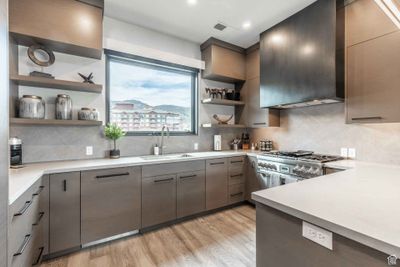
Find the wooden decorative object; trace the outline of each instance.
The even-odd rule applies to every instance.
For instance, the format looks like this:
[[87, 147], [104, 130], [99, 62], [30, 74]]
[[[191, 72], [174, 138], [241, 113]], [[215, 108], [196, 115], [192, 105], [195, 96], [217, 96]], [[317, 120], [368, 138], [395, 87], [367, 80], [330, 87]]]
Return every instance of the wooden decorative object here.
[[232, 119], [234, 115], [232, 115], [227, 119], [220, 119], [217, 114], [214, 114], [213, 117], [217, 122], [218, 120], [218, 124], [228, 124], [229, 121], [232, 120]]

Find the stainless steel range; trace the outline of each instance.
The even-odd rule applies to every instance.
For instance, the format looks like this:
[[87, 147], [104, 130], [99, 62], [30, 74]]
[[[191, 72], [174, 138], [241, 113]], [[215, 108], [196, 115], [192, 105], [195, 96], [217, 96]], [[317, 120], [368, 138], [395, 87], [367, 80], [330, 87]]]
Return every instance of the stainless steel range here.
[[281, 151], [276, 151], [274, 152], [268, 152], [257, 157], [258, 163], [257, 171], [264, 181], [264, 187], [269, 188], [316, 177], [323, 175], [323, 163], [344, 159], [337, 156], [315, 154], [309, 151], [295, 151], [291, 152]]

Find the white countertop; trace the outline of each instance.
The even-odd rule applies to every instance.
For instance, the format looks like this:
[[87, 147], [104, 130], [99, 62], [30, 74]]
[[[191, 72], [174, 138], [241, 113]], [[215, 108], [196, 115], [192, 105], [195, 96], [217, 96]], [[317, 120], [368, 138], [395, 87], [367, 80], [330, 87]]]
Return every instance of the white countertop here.
[[340, 161], [326, 164], [326, 166], [334, 168], [347, 169], [344, 171], [299, 182], [255, 192], [252, 195], [253, 200], [277, 209], [306, 221], [390, 255], [394, 254], [400, 257], [400, 166], [387, 165], [354, 161]]
[[[118, 159], [101, 159], [87, 160], [65, 161], [50, 162], [30, 164], [20, 169], [10, 169], [9, 176], [9, 203], [10, 205], [40, 178], [43, 174], [50, 174], [68, 172], [100, 169], [144, 165], [179, 162], [185, 161], [200, 160], [215, 158], [248, 155], [256, 155], [260, 153], [256, 151], [221, 151], [215, 152], [210, 152], [183, 153], [191, 156], [186, 158], [160, 157], [154, 156], [154, 160], [153, 158], [145, 160], [141, 157], [125, 157]], [[165, 155], [169, 157], [174, 155]]]

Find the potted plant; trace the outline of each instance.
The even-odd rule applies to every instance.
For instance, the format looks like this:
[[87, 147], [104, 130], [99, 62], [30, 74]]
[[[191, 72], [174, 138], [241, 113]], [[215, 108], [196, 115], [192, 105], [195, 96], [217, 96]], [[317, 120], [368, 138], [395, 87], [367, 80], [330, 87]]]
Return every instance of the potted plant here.
[[113, 141], [114, 145], [114, 149], [112, 150], [110, 150], [110, 158], [111, 158], [115, 159], [120, 158], [120, 151], [121, 150], [117, 149], [116, 141], [122, 137], [125, 136], [126, 133], [124, 132], [122, 128], [115, 124], [107, 124], [104, 130], [104, 133], [107, 138]]

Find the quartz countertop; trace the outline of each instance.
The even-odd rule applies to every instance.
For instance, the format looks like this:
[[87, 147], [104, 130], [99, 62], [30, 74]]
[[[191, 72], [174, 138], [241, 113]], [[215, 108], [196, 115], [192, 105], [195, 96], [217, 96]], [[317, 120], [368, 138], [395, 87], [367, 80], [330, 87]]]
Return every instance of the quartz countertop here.
[[400, 166], [346, 160], [324, 164], [328, 167], [342, 169], [344, 171], [299, 182], [255, 192], [252, 195], [252, 199], [259, 203], [266, 205], [311, 223], [375, 249], [391, 255], [400, 255]]
[[25, 165], [25, 167], [20, 169], [10, 169], [9, 176], [9, 203], [10, 205], [40, 178], [43, 174], [50, 174], [66, 172], [80, 171], [113, 168], [132, 166], [138, 166], [156, 164], [180, 162], [184, 161], [201, 160], [216, 158], [250, 155], [255, 156], [262, 152], [256, 151], [242, 151], [215, 151], [207, 152], [181, 153], [189, 155], [189, 157], [178, 157], [182, 154], [158, 156], [128, 157], [123, 157], [119, 159], [99, 159], [85, 160], [63, 161], [49, 162], [30, 164]]

